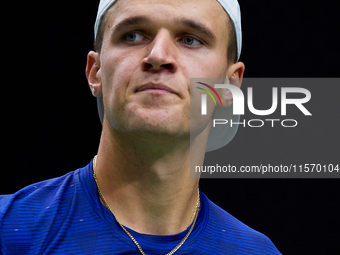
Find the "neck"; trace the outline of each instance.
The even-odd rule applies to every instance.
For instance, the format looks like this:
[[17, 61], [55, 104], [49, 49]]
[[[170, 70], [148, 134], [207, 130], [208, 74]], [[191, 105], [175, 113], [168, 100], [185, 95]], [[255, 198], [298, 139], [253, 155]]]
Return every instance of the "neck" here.
[[[176, 141], [172, 139], [162, 139], [161, 142], [147, 140], [139, 141], [135, 137], [127, 136], [123, 134], [112, 134], [113, 131], [103, 128], [102, 135], [95, 167], [98, 184], [107, 203], [118, 221], [123, 225], [140, 233], [156, 235], [170, 235], [184, 231], [190, 224], [197, 206], [198, 194], [198, 178], [190, 178], [190, 139], [180, 139]], [[204, 159], [204, 151], [202, 157], [194, 157]]]

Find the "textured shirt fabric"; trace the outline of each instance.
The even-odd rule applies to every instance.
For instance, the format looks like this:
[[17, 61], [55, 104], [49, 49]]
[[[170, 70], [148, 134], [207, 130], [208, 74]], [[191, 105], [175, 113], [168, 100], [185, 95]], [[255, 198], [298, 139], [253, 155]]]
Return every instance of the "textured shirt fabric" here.
[[[118, 224], [111, 213], [100, 201], [96, 184], [93, 177], [92, 161], [87, 166], [60, 177], [44, 181], [28, 186], [13, 194], [0, 196], [0, 254], [6, 255], [47, 254], [84, 254], [88, 255], [101, 254], [140, 254], [136, 246]], [[201, 206], [196, 223], [192, 232], [186, 241], [175, 254], [262, 254], [270, 255], [281, 254], [266, 236], [252, 229], [235, 218], [213, 203], [201, 191]], [[187, 230], [175, 235], [159, 236], [141, 234], [127, 228], [137, 240], [146, 254], [166, 254], [179, 244], [189, 230], [190, 225]]]

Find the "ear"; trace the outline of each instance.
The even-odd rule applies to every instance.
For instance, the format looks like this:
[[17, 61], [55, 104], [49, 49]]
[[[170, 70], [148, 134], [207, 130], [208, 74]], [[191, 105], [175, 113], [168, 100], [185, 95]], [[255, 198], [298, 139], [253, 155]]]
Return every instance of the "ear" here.
[[87, 56], [87, 60], [86, 69], [85, 71], [89, 86], [92, 93], [95, 97], [101, 97], [102, 95], [102, 88], [100, 72], [101, 71], [100, 66], [100, 60], [99, 53], [92, 51], [90, 51]]
[[[245, 64], [241, 62], [237, 62], [237, 63], [230, 65], [227, 70], [227, 78], [226, 76], [227, 83], [236, 86], [240, 88], [242, 84], [243, 75], [245, 70]], [[221, 98], [223, 105], [224, 106], [229, 107], [231, 106], [233, 102], [233, 98], [232, 94], [229, 89], [222, 89], [221, 94]]]

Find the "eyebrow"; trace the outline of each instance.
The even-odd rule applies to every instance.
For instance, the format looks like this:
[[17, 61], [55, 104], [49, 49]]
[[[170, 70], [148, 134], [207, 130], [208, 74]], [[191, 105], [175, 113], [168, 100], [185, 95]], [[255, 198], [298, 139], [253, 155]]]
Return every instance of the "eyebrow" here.
[[209, 28], [202, 24], [200, 22], [185, 18], [181, 18], [176, 20], [177, 23], [182, 24], [185, 26], [190, 27], [190, 28], [195, 30], [200, 33], [205, 35], [212, 40], [216, 40], [216, 36], [214, 34]]
[[[207, 27], [203, 24], [198, 21], [190, 19], [184, 18], [177, 18], [175, 21], [176, 24], [191, 28], [202, 34], [203, 34], [212, 40], [216, 40], [216, 37], [212, 31]], [[151, 19], [146, 16], [132, 16], [134, 17], [129, 17], [123, 20], [116, 25], [115, 25], [113, 29], [113, 33], [115, 33], [126, 30], [132, 26], [137, 25], [151, 24], [152, 23]]]
[[116, 32], [122, 31], [134, 25], [146, 24], [151, 23], [151, 21], [148, 17], [144, 16], [133, 16], [135, 17], [130, 17], [123, 20], [116, 25], [115, 25], [113, 29], [113, 33], [118, 33]]

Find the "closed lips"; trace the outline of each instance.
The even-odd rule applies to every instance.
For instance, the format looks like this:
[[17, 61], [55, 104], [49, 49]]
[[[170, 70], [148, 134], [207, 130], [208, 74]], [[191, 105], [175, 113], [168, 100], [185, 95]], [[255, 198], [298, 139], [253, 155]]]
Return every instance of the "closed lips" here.
[[167, 86], [162, 84], [157, 84], [149, 83], [144, 85], [143, 85], [139, 87], [136, 91], [136, 93], [139, 92], [150, 90], [161, 90], [166, 91], [170, 93], [177, 94], [176, 92], [171, 89], [171, 88]]

